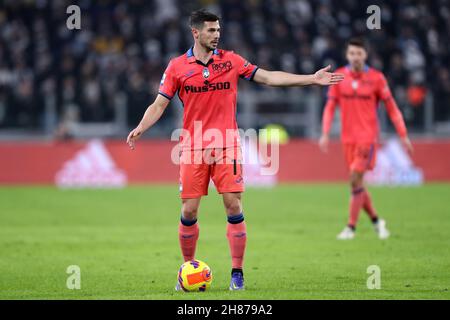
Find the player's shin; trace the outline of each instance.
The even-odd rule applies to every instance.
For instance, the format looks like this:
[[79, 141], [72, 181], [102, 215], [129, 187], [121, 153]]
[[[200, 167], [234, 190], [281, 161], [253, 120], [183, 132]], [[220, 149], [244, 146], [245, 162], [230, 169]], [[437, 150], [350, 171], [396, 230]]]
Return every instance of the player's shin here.
[[378, 217], [376, 212], [373, 206], [371, 197], [368, 191], [366, 190], [364, 190], [364, 197], [363, 208], [364, 210], [368, 215], [372, 221], [374, 223], [376, 223], [378, 221]]
[[228, 216], [227, 231], [227, 236], [229, 244], [232, 261], [232, 269], [242, 269], [246, 245], [247, 235], [246, 229], [246, 225], [244, 219], [243, 213], [236, 215], [232, 215]]
[[349, 216], [349, 220], [348, 225], [350, 228], [355, 229], [358, 219], [360, 211], [364, 203], [364, 189], [365, 188], [362, 187], [358, 188], [354, 188], [352, 189], [352, 193], [350, 201]]
[[182, 253], [184, 261], [189, 261], [194, 259], [195, 257], [196, 246], [199, 235], [199, 227], [196, 219], [190, 220], [186, 219], [182, 216], [180, 220], [179, 229], [179, 240]]

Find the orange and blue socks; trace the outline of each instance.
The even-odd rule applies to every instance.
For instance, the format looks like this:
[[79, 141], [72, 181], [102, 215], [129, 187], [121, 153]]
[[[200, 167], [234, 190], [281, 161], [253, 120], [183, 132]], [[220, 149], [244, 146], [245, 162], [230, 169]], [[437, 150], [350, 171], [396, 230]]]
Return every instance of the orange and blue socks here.
[[364, 203], [365, 197], [364, 192], [364, 188], [362, 187], [360, 188], [353, 188], [352, 193], [350, 201], [349, 216], [348, 227], [353, 228], [351, 229], [355, 230], [359, 215], [361, 209]]
[[196, 246], [199, 235], [199, 227], [196, 219], [190, 220], [185, 218], [181, 216], [178, 232], [179, 234], [179, 241], [183, 257], [185, 262], [188, 261], [193, 260], [195, 256]]
[[377, 223], [378, 221], [378, 216], [373, 206], [371, 197], [367, 190], [364, 190], [364, 199], [363, 208], [364, 210], [368, 215], [373, 223]]
[[227, 236], [230, 248], [231, 255], [232, 261], [232, 268], [242, 270], [247, 238], [246, 225], [244, 219], [243, 213], [236, 215], [228, 215], [227, 232]]

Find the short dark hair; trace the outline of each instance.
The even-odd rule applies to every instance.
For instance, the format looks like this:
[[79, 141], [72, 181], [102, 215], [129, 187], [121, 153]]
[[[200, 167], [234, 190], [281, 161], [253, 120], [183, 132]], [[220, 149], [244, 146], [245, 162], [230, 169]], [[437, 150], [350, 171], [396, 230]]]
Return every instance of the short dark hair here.
[[364, 39], [357, 37], [352, 37], [347, 43], [347, 48], [351, 45], [363, 48], [363, 49], [367, 50], [367, 46], [364, 40]]
[[190, 16], [189, 24], [191, 28], [192, 27], [201, 28], [203, 25], [205, 21], [212, 22], [214, 22], [220, 20], [219, 16], [210, 12], [209, 12], [204, 9], [200, 9], [200, 10], [193, 11]]

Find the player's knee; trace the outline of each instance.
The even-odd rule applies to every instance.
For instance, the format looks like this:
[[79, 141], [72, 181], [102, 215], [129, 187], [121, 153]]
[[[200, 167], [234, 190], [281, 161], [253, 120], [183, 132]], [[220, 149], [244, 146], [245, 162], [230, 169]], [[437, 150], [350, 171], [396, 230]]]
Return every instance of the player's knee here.
[[225, 207], [227, 215], [236, 215], [242, 212], [242, 208], [241, 205], [240, 200], [236, 199], [236, 200], [225, 203]]
[[198, 208], [195, 206], [187, 205], [183, 205], [182, 210], [182, 214], [185, 219], [187, 219], [191, 220], [197, 218]]
[[362, 187], [363, 185], [363, 174], [355, 172], [354, 172], [351, 174], [350, 181], [351, 186], [353, 189]]
[[357, 180], [351, 180], [350, 185], [352, 189], [359, 188], [360, 186]]

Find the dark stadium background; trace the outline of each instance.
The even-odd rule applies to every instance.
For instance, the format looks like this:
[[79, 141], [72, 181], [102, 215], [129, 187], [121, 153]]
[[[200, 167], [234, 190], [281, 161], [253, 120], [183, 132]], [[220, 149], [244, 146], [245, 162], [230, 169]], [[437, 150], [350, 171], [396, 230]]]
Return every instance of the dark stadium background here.
[[[270, 0], [178, 1], [174, 0], [146, 1], [41, 1], [3, 1], [0, 11], [0, 139], [4, 141], [85, 141], [91, 138], [123, 140], [130, 129], [137, 124], [148, 105], [153, 101], [163, 72], [170, 58], [184, 53], [192, 44], [188, 18], [190, 11], [204, 7], [221, 15], [222, 34], [220, 47], [235, 51], [262, 68], [308, 74], [328, 64], [336, 68], [344, 64], [345, 42], [352, 36], [364, 36], [370, 48], [369, 64], [385, 73], [412, 136], [418, 142], [416, 160], [422, 163], [427, 156], [430, 145], [422, 146], [420, 139], [435, 137], [441, 144], [430, 147], [438, 153], [434, 159], [442, 162], [425, 165], [442, 168], [431, 180], [441, 180], [449, 175], [445, 163], [448, 159], [448, 143], [443, 146], [441, 138], [450, 137], [450, 54], [448, 36], [450, 29], [449, 1], [316, 1]], [[292, 138], [307, 138], [312, 144], [320, 135], [320, 119], [326, 96], [326, 89], [315, 87], [296, 89], [270, 88], [240, 81], [238, 120], [241, 129], [259, 129], [274, 123], [283, 126]], [[181, 126], [182, 106], [176, 98], [162, 118], [144, 137], [168, 140], [172, 131]], [[65, 8], [75, 3], [81, 8], [81, 30], [69, 30], [65, 24], [69, 16]], [[381, 30], [367, 30], [368, 6], [374, 4], [381, 8]], [[382, 140], [395, 133], [383, 109], [379, 108]], [[27, 182], [27, 178], [11, 177], [4, 172], [0, 182]], [[16, 163], [17, 152], [4, 152], [3, 163]], [[329, 173], [341, 171], [339, 180], [346, 176], [340, 161]], [[44, 180], [30, 177], [30, 181], [48, 183], [54, 173], [53, 168]], [[307, 151], [311, 159], [325, 160], [313, 149]], [[339, 132], [339, 117], [337, 115], [332, 133], [336, 137]], [[342, 158], [337, 145], [332, 155], [338, 160]], [[305, 176], [295, 174], [290, 180], [302, 180]], [[61, 161], [68, 160], [68, 155], [53, 165], [61, 167]], [[26, 157], [28, 150], [22, 147], [22, 157]], [[173, 169], [174, 174], [164, 179], [170, 181], [177, 171]]]
[[[370, 47], [369, 64], [385, 73], [410, 128], [417, 134], [448, 134], [450, 117], [450, 54], [448, 36], [450, 28], [448, 1], [284, 1], [266, 0], [240, 1], [236, 0], [218, 1], [139, 1], [7, 1], [2, 1], [0, 12], [0, 125], [2, 133], [31, 132], [36, 135], [48, 134], [72, 111], [80, 122], [109, 122], [115, 119], [115, 99], [125, 99], [121, 105], [126, 115], [126, 127], [135, 126], [148, 105], [153, 99], [163, 71], [169, 59], [186, 51], [192, 44], [187, 18], [191, 10], [206, 7], [221, 15], [223, 32], [220, 46], [237, 52], [262, 68], [300, 73], [310, 73], [329, 63], [334, 67], [345, 64], [343, 53], [344, 44], [351, 36], [364, 35]], [[368, 32], [366, 25], [366, 8], [373, 3], [379, 5], [382, 13], [382, 29]], [[65, 9], [72, 4], [78, 4], [81, 9], [81, 30], [67, 30], [65, 21], [69, 17]], [[173, 109], [170, 108], [152, 135], [166, 136], [177, 124]], [[289, 106], [272, 105], [261, 107], [265, 113], [289, 111]], [[431, 96], [432, 117], [427, 124], [425, 93]], [[256, 91], [267, 90], [260, 86], [242, 84], [241, 90]], [[315, 92], [323, 102], [324, 94], [314, 87]], [[55, 110], [49, 111], [47, 105], [53, 103]], [[294, 136], [302, 134], [293, 129]]]
[[[370, 48], [368, 64], [384, 72], [404, 117], [415, 151], [411, 157], [402, 150], [382, 105], [379, 109], [381, 132], [379, 158], [370, 186], [376, 206], [388, 222], [392, 237], [386, 242], [377, 240], [367, 218], [361, 214], [361, 231], [351, 243], [338, 243], [335, 236], [346, 220], [349, 194], [348, 175], [339, 138], [339, 113], [335, 117], [329, 154], [320, 153], [317, 143], [327, 88], [269, 88], [245, 81], [239, 83], [238, 122], [242, 129], [261, 129], [273, 124], [283, 128], [289, 137], [280, 147], [279, 173], [266, 180], [245, 167], [247, 191], [243, 194], [250, 233], [247, 275], [249, 290], [236, 297], [244, 299], [403, 299], [448, 299], [449, 241], [450, 135], [450, 0], [421, 1], [309, 0], [208, 0], [198, 1], [164, 0], [96, 1], [0, 0], [0, 299], [172, 299], [175, 274], [181, 264], [176, 229], [179, 217], [178, 168], [170, 160], [175, 142], [169, 140], [174, 129], [181, 127], [182, 105], [175, 97], [159, 122], [146, 133], [132, 152], [125, 143], [128, 132], [136, 126], [156, 93], [169, 59], [185, 53], [193, 43], [188, 24], [189, 12], [203, 7], [220, 15], [222, 32], [219, 48], [233, 50], [261, 68], [308, 74], [331, 63], [333, 69], [344, 65], [345, 42], [352, 36], [363, 36]], [[206, 297], [216, 299], [233, 299], [224, 290], [229, 282], [228, 249], [225, 244], [223, 207], [214, 188], [202, 202], [201, 231], [198, 254], [209, 263], [215, 273], [214, 288]], [[366, 289], [366, 267], [375, 264], [383, 269], [383, 290]], [[80, 265], [83, 279], [82, 290], [67, 290], [65, 269], [72, 264]], [[81, 30], [69, 30], [66, 25], [70, 4], [81, 8]], [[366, 24], [370, 4], [381, 8], [381, 29], [369, 30]]]

